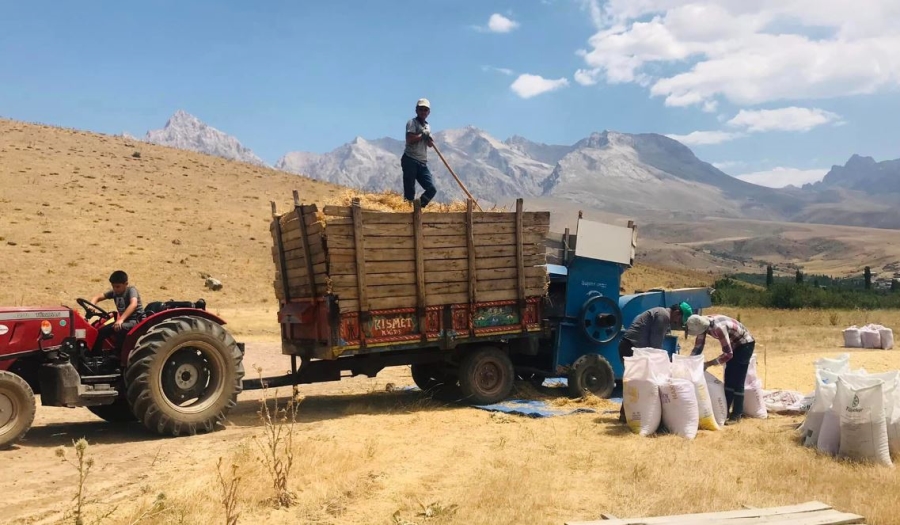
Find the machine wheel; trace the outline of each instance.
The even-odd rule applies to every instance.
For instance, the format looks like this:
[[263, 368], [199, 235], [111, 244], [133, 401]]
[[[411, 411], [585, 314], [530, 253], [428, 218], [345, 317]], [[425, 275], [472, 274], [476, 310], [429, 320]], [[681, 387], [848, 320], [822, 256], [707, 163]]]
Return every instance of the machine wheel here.
[[88, 410], [98, 417], [110, 423], [129, 423], [137, 420], [126, 398], [120, 397], [113, 403], [108, 405], [88, 406]]
[[462, 359], [459, 372], [459, 381], [463, 396], [467, 402], [479, 405], [496, 403], [508, 397], [512, 390], [515, 376], [514, 367], [508, 355], [499, 349], [491, 347], [484, 347], [470, 352]]
[[608, 398], [612, 393], [616, 383], [612, 367], [606, 359], [597, 354], [585, 354], [575, 361], [568, 375], [568, 386], [570, 394], [574, 397], [581, 397], [588, 392], [602, 398]]
[[7, 371], [0, 371], [0, 449], [7, 448], [20, 440], [31, 427], [34, 420], [36, 407], [34, 394], [31, 388], [25, 380], [19, 376]]
[[128, 401], [136, 418], [151, 430], [159, 434], [176, 436], [214, 431], [217, 425], [223, 424], [229, 410], [235, 406], [237, 395], [241, 392], [244, 373], [242, 353], [232, 336], [217, 323], [200, 317], [184, 316], [166, 320], [153, 327], [139, 339], [132, 353], [125, 377]]

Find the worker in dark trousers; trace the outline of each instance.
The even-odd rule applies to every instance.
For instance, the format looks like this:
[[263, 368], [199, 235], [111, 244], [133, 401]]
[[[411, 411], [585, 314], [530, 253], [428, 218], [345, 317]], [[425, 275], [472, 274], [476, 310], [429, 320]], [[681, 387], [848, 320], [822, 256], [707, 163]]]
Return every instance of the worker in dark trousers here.
[[[681, 329], [684, 325], [684, 320], [693, 315], [692, 307], [685, 301], [667, 308], [656, 307], [644, 312], [634, 319], [632, 323], [623, 335], [618, 347], [620, 360], [624, 369], [624, 358], [633, 356], [633, 348], [661, 348], [666, 334], [672, 329]], [[620, 421], [625, 423], [624, 402], [620, 412]]]
[[406, 125], [406, 132], [405, 149], [401, 159], [401, 165], [403, 176], [404, 199], [411, 204], [415, 199], [415, 186], [417, 182], [421, 185], [424, 191], [418, 200], [423, 208], [435, 197], [437, 191], [434, 185], [433, 178], [427, 164], [427, 147], [433, 147], [433, 140], [429, 124], [426, 119], [430, 113], [430, 102], [423, 97], [416, 102], [416, 116], [408, 121]]
[[699, 355], [703, 352], [707, 335], [711, 335], [719, 341], [722, 347], [722, 352], [717, 358], [704, 362], [704, 369], [714, 365], [726, 365], [724, 373], [724, 383], [726, 402], [730, 412], [725, 424], [732, 425], [741, 421], [744, 405], [744, 391], [747, 372], [755, 347], [755, 341], [748, 330], [739, 321], [723, 315], [702, 316], [694, 315], [687, 319], [687, 333], [696, 337], [695, 345], [691, 355]]

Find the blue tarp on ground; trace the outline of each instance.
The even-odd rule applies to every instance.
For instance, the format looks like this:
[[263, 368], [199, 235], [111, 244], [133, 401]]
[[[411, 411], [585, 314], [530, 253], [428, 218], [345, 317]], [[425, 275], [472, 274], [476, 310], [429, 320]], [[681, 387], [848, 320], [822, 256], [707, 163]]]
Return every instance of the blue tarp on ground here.
[[[541, 418], [566, 415], [577, 413], [597, 413], [595, 409], [583, 407], [577, 408], [554, 407], [542, 400], [535, 400], [513, 399], [490, 405], [469, 405], [475, 408], [488, 411], [505, 413], [535, 418]], [[567, 386], [567, 380], [563, 378], [546, 379], [541, 387], [556, 388]], [[409, 386], [399, 389], [406, 391], [420, 391], [416, 386]], [[611, 397], [610, 401], [621, 403], [622, 397]], [[618, 412], [608, 410], [603, 413]]]
[[589, 408], [577, 408], [573, 409], [552, 407], [544, 401], [534, 400], [509, 400], [504, 402], [488, 405], [473, 405], [474, 408], [495, 412], [499, 412], [535, 418], [551, 417], [556, 416], [567, 415], [575, 413], [593, 413], [597, 411]]

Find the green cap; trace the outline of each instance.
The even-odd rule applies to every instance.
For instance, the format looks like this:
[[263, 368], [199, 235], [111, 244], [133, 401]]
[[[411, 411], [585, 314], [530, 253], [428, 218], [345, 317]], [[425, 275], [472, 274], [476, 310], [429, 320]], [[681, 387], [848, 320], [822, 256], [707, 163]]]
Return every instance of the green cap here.
[[680, 310], [682, 314], [682, 327], [686, 321], [693, 313], [693, 309], [689, 304], [685, 302], [681, 302], [681, 303], [677, 305]]

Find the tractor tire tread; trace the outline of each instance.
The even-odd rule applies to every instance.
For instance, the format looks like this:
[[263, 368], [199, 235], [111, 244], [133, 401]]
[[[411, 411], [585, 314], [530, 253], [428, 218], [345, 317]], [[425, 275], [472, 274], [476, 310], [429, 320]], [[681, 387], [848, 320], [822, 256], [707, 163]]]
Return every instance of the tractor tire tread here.
[[0, 435], [0, 449], [5, 449], [10, 447], [22, 439], [25, 434], [29, 431], [34, 421], [36, 409], [36, 402], [34, 392], [28, 383], [21, 377], [14, 373], [6, 371], [0, 371], [0, 383], [10, 383], [22, 396], [21, 402], [24, 406], [24, 417], [5, 435]]
[[[184, 316], [168, 319], [153, 327], [137, 341], [125, 374], [128, 400], [136, 417], [150, 430], [159, 434], [176, 436], [212, 432], [216, 427], [225, 423], [227, 414], [237, 403], [237, 396], [242, 390], [243, 378], [245, 374], [243, 364], [243, 355], [232, 336], [216, 322], [200, 317]], [[233, 386], [225, 385], [228, 400], [219, 410], [199, 421], [182, 421], [174, 420], [161, 409], [151, 390], [151, 371], [159, 351], [167, 342], [177, 335], [188, 331], [201, 333], [219, 342], [231, 354], [225, 358], [236, 363]]]
[[[470, 404], [479, 405], [493, 404], [501, 401], [509, 396], [514, 386], [515, 372], [513, 364], [507, 353], [497, 347], [483, 347], [469, 351], [462, 359], [459, 368], [459, 384], [464, 400]], [[497, 359], [502, 366], [503, 372], [502, 380], [504, 384], [499, 394], [492, 396], [479, 392], [474, 382], [475, 368], [482, 358], [491, 357]]]

